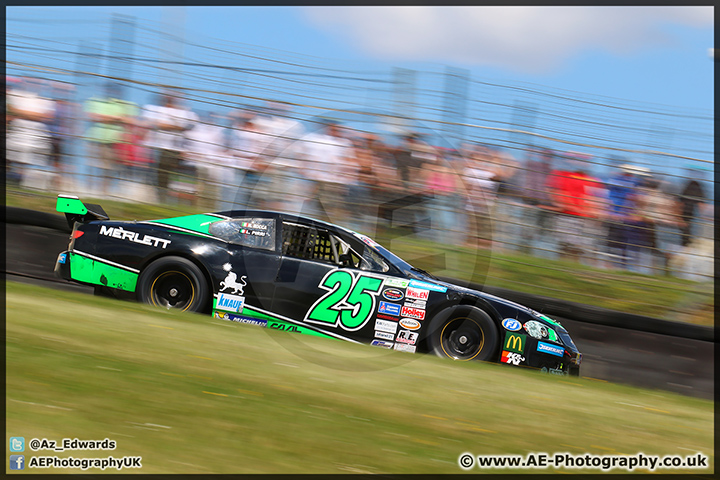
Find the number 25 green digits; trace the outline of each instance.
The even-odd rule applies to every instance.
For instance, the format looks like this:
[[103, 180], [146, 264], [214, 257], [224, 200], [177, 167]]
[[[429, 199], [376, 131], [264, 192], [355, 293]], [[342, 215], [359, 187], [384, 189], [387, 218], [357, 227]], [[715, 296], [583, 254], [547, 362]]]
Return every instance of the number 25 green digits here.
[[317, 301], [309, 311], [305, 320], [311, 322], [338, 325], [338, 318], [340, 327], [346, 330], [356, 330], [362, 327], [369, 319], [373, 313], [376, 302], [375, 297], [381, 288], [383, 280], [379, 278], [361, 275], [356, 278], [350, 272], [343, 270], [335, 270], [326, 275], [319, 287], [329, 291]]

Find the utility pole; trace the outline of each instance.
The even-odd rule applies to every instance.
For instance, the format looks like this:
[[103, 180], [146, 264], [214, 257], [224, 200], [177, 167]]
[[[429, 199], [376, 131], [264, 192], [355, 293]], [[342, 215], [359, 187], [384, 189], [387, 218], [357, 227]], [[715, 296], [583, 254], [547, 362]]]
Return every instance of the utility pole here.
[[110, 44], [110, 53], [107, 65], [107, 75], [115, 78], [124, 83], [130, 83], [132, 79], [133, 58], [135, 25], [134, 17], [117, 14], [113, 14], [112, 20]]
[[67, 152], [75, 172], [77, 186], [84, 188], [89, 186], [89, 166], [87, 159], [89, 155], [86, 150], [87, 144], [81, 140], [90, 125], [82, 112], [82, 108], [88, 99], [100, 93], [100, 82], [98, 76], [100, 72], [100, 63], [103, 52], [102, 47], [93, 41], [79, 41], [74, 72], [76, 91], [74, 99], [78, 106], [76, 122], [76, 132], [79, 137], [71, 136], [69, 141]]
[[392, 127], [395, 132], [401, 135], [406, 134], [415, 122], [415, 101], [416, 79], [416, 71], [402, 68], [394, 68], [393, 71], [395, 113], [396, 117], [392, 122]]
[[171, 6], [162, 8], [162, 28], [164, 29], [159, 44], [159, 57], [160, 63], [158, 84], [163, 85], [179, 89], [182, 89], [184, 51], [185, 43], [185, 34], [186, 12], [185, 7]]
[[464, 128], [462, 124], [465, 123], [467, 106], [467, 101], [469, 78], [469, 73], [467, 70], [453, 67], [446, 67], [445, 80], [445, 89], [443, 115], [444, 124], [443, 129], [446, 132], [447, 138], [453, 148], [458, 148], [464, 136]]
[[511, 128], [516, 131], [509, 132], [509, 139], [511, 144], [515, 143], [517, 148], [522, 148], [531, 149], [534, 145], [534, 138], [531, 134], [534, 130], [536, 121], [538, 108], [536, 104], [531, 102], [516, 101], [514, 103]]

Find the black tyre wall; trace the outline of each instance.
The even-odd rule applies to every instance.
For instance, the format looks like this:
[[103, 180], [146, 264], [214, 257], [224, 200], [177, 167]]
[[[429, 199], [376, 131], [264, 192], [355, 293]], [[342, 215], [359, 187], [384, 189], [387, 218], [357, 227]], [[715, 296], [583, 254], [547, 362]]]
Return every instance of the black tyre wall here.
[[167, 256], [154, 261], [150, 264], [141, 272], [136, 290], [137, 294], [137, 299], [141, 302], [154, 305], [153, 292], [154, 284], [159, 277], [170, 272], [177, 272], [187, 278], [192, 284], [193, 289], [192, 300], [186, 307], [182, 308], [184, 311], [199, 312], [206, 312], [209, 304], [210, 292], [206, 278], [198, 266], [194, 263], [186, 258], [175, 256]]
[[461, 319], [467, 319], [479, 328], [482, 332], [483, 341], [480, 350], [471, 358], [457, 358], [461, 360], [496, 361], [499, 343], [500, 342], [498, 329], [495, 323], [488, 313], [476, 307], [456, 305], [443, 310], [431, 320], [426, 335], [426, 343], [428, 350], [438, 356], [446, 358], [456, 358], [450, 350], [442, 342], [443, 333], [447, 334], [446, 325], [450, 328]]

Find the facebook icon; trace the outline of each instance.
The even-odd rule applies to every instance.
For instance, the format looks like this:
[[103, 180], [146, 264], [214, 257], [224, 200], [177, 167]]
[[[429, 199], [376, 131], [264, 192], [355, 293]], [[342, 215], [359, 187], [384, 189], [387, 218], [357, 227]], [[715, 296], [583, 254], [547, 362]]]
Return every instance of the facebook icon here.
[[23, 470], [24, 468], [24, 455], [11, 455], [10, 458], [10, 469], [13, 470]]

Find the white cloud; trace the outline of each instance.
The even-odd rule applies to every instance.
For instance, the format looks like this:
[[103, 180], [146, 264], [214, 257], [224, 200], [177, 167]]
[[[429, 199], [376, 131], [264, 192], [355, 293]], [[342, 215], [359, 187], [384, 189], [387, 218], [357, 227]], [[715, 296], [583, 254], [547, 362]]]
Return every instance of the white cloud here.
[[429, 61], [456, 62], [471, 65], [487, 65], [534, 73], [549, 71], [582, 50], [590, 49], [605, 50], [618, 54], [628, 54], [646, 47], [672, 44], [673, 38], [664, 27], [671, 24], [702, 28], [714, 27], [713, 7], [478, 7], [304, 7], [307, 18], [317, 26], [338, 35], [347, 37], [358, 49], [374, 57], [392, 61]]

